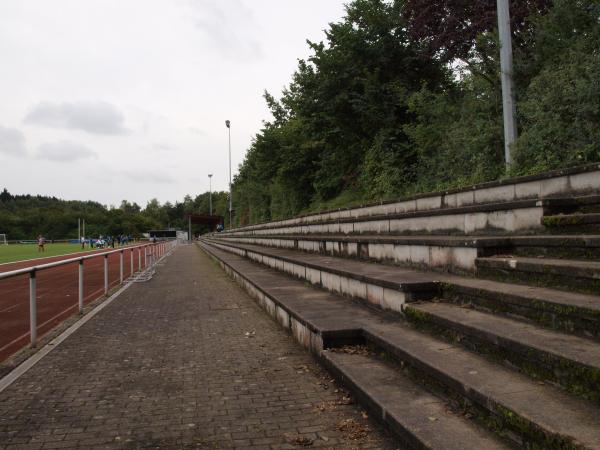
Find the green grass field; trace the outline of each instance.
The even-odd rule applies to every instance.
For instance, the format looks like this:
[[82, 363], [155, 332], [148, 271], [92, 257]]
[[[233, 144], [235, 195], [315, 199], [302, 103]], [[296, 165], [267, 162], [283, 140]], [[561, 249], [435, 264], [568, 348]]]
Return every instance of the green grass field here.
[[[38, 246], [35, 244], [26, 244], [0, 245], [0, 264], [5, 263], [26, 260], [43, 257], [55, 256], [82, 252], [81, 248], [79, 244], [58, 243], [47, 243], [45, 246], [45, 252], [38, 252]], [[86, 247], [85, 251], [90, 251], [89, 247]]]

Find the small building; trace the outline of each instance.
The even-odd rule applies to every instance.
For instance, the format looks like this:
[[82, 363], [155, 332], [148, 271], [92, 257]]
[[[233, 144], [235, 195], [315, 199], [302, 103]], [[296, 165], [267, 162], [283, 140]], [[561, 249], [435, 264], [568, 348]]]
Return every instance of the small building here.
[[158, 230], [151, 230], [147, 233], [150, 240], [154, 239], [158, 241], [174, 240], [178, 239], [179, 240], [188, 240], [188, 233], [184, 231], [178, 230], [174, 228], [168, 228], [170, 229]]

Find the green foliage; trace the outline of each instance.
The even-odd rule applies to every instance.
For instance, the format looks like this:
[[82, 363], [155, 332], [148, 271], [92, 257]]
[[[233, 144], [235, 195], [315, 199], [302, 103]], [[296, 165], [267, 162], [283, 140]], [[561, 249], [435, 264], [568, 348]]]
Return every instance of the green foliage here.
[[[209, 193], [202, 194], [193, 199], [189, 196], [185, 197], [183, 202], [177, 202], [173, 205], [168, 202], [162, 205], [156, 199], [150, 200], [144, 209], [135, 203], [124, 200], [118, 208], [104, 206], [96, 202], [67, 201], [51, 197], [24, 195], [11, 195], [5, 188], [0, 195], [0, 233], [7, 234], [8, 240], [22, 240], [35, 239], [40, 233], [48, 239], [76, 239], [78, 230], [78, 218], [86, 219], [86, 236], [113, 235], [125, 234], [137, 237], [150, 230], [171, 227], [187, 230], [187, 224], [183, 217], [186, 212], [191, 212], [205, 214], [209, 214]], [[214, 192], [213, 197], [213, 214], [225, 216], [228, 209], [227, 202], [228, 195], [224, 192]], [[194, 226], [193, 230], [194, 234], [208, 231], [208, 227]]]
[[355, 0], [347, 6], [345, 18], [326, 29], [326, 42], [308, 43], [313, 55], [300, 61], [290, 83], [279, 100], [265, 92], [265, 98], [274, 118], [257, 134], [233, 185], [239, 225], [275, 219], [315, 210], [401, 196], [416, 192], [462, 186], [496, 179], [513, 174], [522, 174], [599, 160], [600, 63], [600, 0], [532, 0], [512, 2], [517, 106], [521, 135], [514, 148], [514, 164], [507, 173], [504, 161], [502, 109], [495, 1], [449, 4], [444, 0]]
[[520, 117], [523, 130], [515, 146], [515, 173], [526, 173], [600, 161], [600, 59], [600, 1], [557, 0], [551, 12], [539, 20], [539, 35], [537, 41], [536, 59], [541, 69], [532, 79], [519, 106]]

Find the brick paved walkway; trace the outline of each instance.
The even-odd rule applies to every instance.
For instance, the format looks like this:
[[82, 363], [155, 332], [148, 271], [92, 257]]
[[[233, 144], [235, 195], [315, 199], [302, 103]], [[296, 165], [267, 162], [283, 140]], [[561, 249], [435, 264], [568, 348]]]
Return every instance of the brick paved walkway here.
[[[308, 354], [274, 322], [196, 246], [186, 246], [178, 249], [157, 272], [152, 282], [134, 285], [58, 347], [0, 395], [0, 449], [29, 448], [192, 448], [209, 449], [232, 448], [394, 448], [390, 439], [375, 425], [364, 419], [359, 409], [336, 387]], [[366, 426], [371, 430], [361, 437]]]

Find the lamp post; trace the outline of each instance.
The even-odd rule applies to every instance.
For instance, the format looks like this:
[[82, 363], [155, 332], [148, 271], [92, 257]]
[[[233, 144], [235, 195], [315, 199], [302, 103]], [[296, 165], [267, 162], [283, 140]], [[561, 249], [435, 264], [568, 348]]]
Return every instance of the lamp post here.
[[228, 130], [229, 153], [229, 209], [230, 223], [229, 225], [231, 229], [232, 227], [232, 175], [231, 166], [231, 140], [230, 121], [226, 119], [225, 123]]
[[213, 174], [208, 174], [209, 180], [209, 213], [212, 217], [212, 185], [211, 183]]
[[511, 146], [517, 138], [516, 109], [513, 82], [513, 59], [509, 7], [509, 0], [497, 0], [498, 27], [500, 39], [501, 81], [502, 87], [503, 109], [505, 160], [507, 168], [512, 163], [511, 150]]

